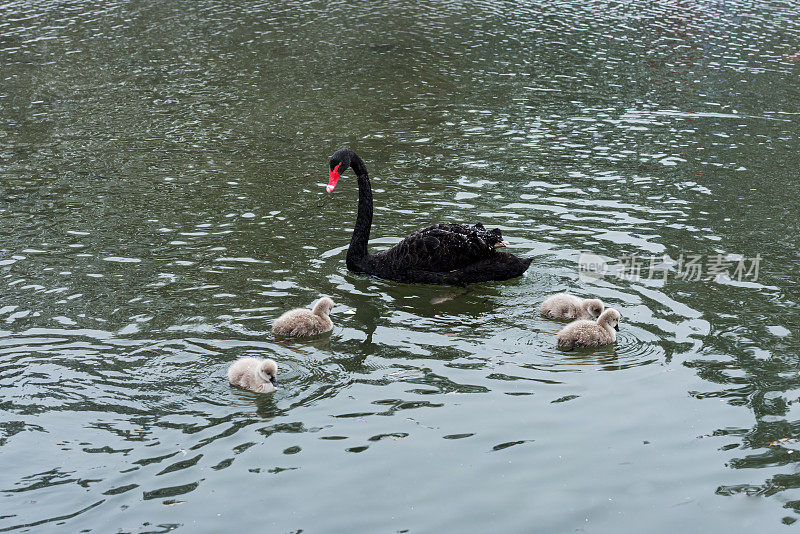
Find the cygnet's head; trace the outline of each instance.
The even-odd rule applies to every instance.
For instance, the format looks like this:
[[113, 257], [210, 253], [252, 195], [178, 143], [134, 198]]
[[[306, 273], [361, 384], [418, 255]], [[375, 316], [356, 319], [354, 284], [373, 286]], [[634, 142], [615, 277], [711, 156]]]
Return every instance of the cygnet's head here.
[[599, 318], [597, 323], [603, 323], [607, 324], [612, 327], [617, 331], [619, 331], [619, 321], [621, 317], [620, 313], [616, 309], [610, 308], [605, 310]]
[[313, 309], [313, 313], [317, 315], [329, 315], [335, 303], [328, 297], [323, 297], [316, 303]]
[[588, 299], [584, 301], [584, 308], [594, 317], [599, 317], [603, 313], [604, 309], [604, 305], [602, 301], [598, 299]]
[[277, 366], [276, 362], [270, 359], [266, 359], [258, 366], [258, 373], [261, 378], [265, 381], [267, 381], [277, 388], [278, 383], [276, 378], [277, 370]]

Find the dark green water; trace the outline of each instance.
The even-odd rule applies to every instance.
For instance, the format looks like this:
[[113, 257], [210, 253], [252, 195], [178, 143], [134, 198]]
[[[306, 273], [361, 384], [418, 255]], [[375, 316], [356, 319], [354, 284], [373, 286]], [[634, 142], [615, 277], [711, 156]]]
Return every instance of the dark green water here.
[[[786, 58], [800, 50], [800, 20], [797, 2], [396, 2], [1, 2], [0, 16], [0, 531], [73, 532], [259, 531], [274, 532], [780, 532], [800, 517], [800, 399], [798, 238], [800, 63]], [[347, 273], [343, 257], [355, 217], [356, 185], [351, 173], [327, 196], [327, 156], [346, 145], [363, 155], [372, 173], [376, 204], [373, 244], [378, 248], [441, 219], [500, 227], [514, 252], [536, 258], [525, 278], [461, 290], [386, 282]], [[560, 324], [538, 317], [538, 305], [548, 294], [565, 290], [600, 297], [624, 315], [617, 345], [565, 354], [554, 346]], [[273, 339], [269, 322], [288, 308], [309, 305], [322, 293], [336, 300], [330, 338], [290, 342]], [[230, 389], [224, 371], [238, 356], [270, 356], [279, 362], [281, 388], [272, 396]], [[701, 280], [673, 271], [648, 279], [649, 259], [701, 257]], [[578, 277], [579, 253], [599, 254], [611, 268], [604, 278]], [[631, 253], [643, 259], [642, 276], [617, 276], [612, 272]], [[728, 261], [731, 278], [708, 279], [707, 267], [715, 256]], [[749, 271], [758, 255], [760, 273], [735, 272], [740, 256]]]

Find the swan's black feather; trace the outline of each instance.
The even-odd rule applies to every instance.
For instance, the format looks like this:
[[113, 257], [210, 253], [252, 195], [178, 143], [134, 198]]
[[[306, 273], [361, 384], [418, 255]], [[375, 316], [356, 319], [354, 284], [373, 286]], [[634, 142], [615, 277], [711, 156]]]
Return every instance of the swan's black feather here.
[[487, 231], [480, 225], [441, 223], [416, 232], [389, 249], [367, 257], [361, 267], [356, 270], [391, 280], [418, 283], [459, 285], [514, 278], [522, 275], [532, 262], [532, 258], [521, 258], [508, 253], [498, 251], [496, 246], [502, 243], [502, 234], [498, 229]]
[[447, 272], [462, 269], [476, 262], [490, 258], [496, 254], [496, 246], [501, 244], [502, 236], [499, 230], [487, 231], [480, 225], [471, 226], [466, 224], [440, 223], [411, 234], [393, 247], [375, 255], [377, 261], [397, 272], [405, 270], [419, 270], [435, 272]]

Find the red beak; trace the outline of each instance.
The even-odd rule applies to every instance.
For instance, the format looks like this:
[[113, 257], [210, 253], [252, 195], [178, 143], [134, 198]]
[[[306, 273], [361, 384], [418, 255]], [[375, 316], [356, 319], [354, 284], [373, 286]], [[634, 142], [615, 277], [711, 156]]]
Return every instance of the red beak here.
[[338, 170], [341, 164], [340, 162], [334, 169], [329, 170], [329, 183], [325, 190], [328, 192], [332, 192], [336, 186], [337, 182], [340, 177], [340, 172], [339, 174]]

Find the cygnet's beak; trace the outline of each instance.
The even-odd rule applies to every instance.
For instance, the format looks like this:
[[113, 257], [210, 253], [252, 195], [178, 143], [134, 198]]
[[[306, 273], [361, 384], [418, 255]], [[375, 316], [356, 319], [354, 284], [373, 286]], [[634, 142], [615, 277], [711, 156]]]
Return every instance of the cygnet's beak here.
[[272, 376], [271, 378], [270, 376], [270, 381], [273, 386], [277, 388], [278, 384], [276, 377]]
[[615, 325], [615, 327], [614, 327], [616, 331], [617, 331], [621, 330], [619, 329], [619, 325], [617, 325], [619, 324]]

